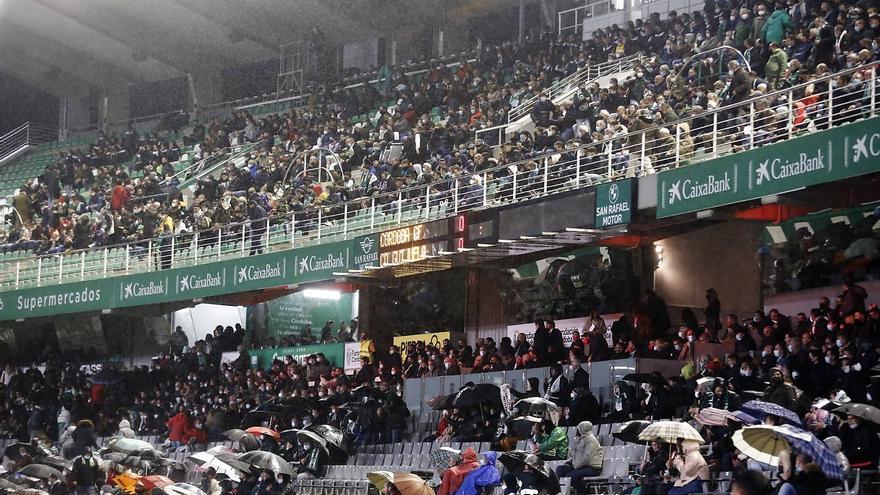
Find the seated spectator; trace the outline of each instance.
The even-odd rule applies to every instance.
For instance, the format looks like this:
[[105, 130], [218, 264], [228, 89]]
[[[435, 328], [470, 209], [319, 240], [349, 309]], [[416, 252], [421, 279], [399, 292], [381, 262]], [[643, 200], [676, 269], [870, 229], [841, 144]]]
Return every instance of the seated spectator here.
[[571, 485], [576, 493], [584, 493], [584, 485], [583, 481], [585, 477], [597, 476], [601, 473], [603, 460], [603, 449], [593, 432], [593, 424], [588, 421], [578, 423], [574, 442], [569, 451], [569, 459], [555, 470], [558, 478], [571, 477]]

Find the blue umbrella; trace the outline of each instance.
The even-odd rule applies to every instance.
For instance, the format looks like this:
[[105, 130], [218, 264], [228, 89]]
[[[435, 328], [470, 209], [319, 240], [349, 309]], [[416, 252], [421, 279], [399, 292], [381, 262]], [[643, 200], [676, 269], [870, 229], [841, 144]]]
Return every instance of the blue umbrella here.
[[740, 409], [751, 415], [758, 417], [762, 419], [767, 415], [777, 416], [786, 422], [798, 426], [802, 426], [802, 422], [799, 416], [794, 412], [779, 405], [774, 403], [755, 400], [751, 400], [743, 404]]
[[746, 425], [754, 425], [760, 423], [758, 419], [753, 416], [748, 414], [743, 411], [737, 410], [739, 411], [732, 411], [731, 414], [735, 417], [740, 420], [740, 422]]
[[829, 478], [834, 479], [844, 479], [844, 471], [834, 452], [822, 441], [817, 438], [814, 434], [805, 430], [789, 425], [782, 425], [774, 428], [776, 432], [785, 438], [793, 448], [805, 454], [809, 455], [813, 462], [817, 464], [825, 475]]
[[464, 479], [459, 489], [456, 493], [463, 495], [477, 495], [478, 492], [482, 492], [482, 488], [501, 485], [501, 477], [496, 465], [497, 453], [493, 451], [483, 452], [485, 464], [471, 471]]

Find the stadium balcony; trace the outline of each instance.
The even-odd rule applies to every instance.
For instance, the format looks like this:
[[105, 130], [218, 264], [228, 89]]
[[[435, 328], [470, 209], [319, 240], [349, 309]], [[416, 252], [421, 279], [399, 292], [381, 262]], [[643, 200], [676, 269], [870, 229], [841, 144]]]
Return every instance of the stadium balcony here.
[[[627, 133], [620, 132], [612, 138], [586, 146], [566, 148], [528, 160], [423, 186], [321, 208], [272, 217], [263, 242], [268, 251], [278, 251], [350, 239], [390, 227], [447, 218], [462, 212], [506, 206], [623, 178], [638, 178], [676, 167], [693, 166], [724, 156], [765, 146], [877, 115], [876, 64], [819, 77], [807, 83], [747, 99], [737, 104], [713, 109], [696, 116]], [[148, 241], [35, 257], [16, 252], [0, 255], [0, 289], [7, 290], [157, 270], [153, 258], [158, 252], [158, 239]], [[168, 267], [199, 265], [248, 255], [249, 222], [221, 226], [206, 232], [183, 233], [174, 237]], [[860, 85], [834, 88], [830, 81], [858, 73], [866, 76]], [[805, 89], [827, 84], [832, 90], [802, 98]]]

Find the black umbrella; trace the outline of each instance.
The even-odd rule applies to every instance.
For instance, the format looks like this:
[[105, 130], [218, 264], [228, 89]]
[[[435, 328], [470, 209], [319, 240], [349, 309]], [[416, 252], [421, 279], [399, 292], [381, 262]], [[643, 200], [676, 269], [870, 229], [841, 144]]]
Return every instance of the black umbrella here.
[[[534, 454], [519, 450], [508, 451], [501, 453], [498, 459], [510, 472], [514, 473], [522, 470], [524, 466], [529, 466], [536, 478], [536, 483], [540, 486], [546, 486], [554, 483], [558, 485], [558, 480], [555, 475], [546, 463]], [[558, 493], [558, 488], [557, 491], [552, 493]]]
[[332, 406], [342, 406], [347, 403], [349, 403], [351, 398], [348, 394], [344, 394], [336, 393], [322, 398], [318, 401], [318, 405], [324, 408], [328, 408]]
[[48, 479], [53, 475], [58, 479], [62, 479], [62, 472], [53, 467], [41, 464], [32, 464], [25, 466], [18, 471], [19, 474], [35, 478]]
[[20, 452], [23, 448], [30, 457], [44, 456], [48, 454], [44, 449], [35, 444], [29, 443], [16, 442], [6, 447], [4, 455], [11, 460], [15, 461], [20, 458]]
[[522, 470], [525, 459], [529, 455], [529, 452], [518, 450], [511, 450], [500, 454], [497, 460], [510, 472], [516, 472]]
[[249, 434], [241, 429], [237, 429], [232, 429], [224, 431], [223, 434], [228, 439], [236, 442], [241, 440], [241, 438]]
[[270, 471], [276, 474], [281, 474], [288, 475], [292, 477], [296, 477], [296, 472], [292, 469], [289, 463], [281, 457], [270, 452], [262, 451], [252, 451], [238, 455], [236, 459], [252, 467]]
[[652, 423], [650, 421], [634, 420], [622, 424], [617, 431], [612, 433], [613, 437], [625, 442], [636, 443], [642, 443], [638, 438], [639, 434], [648, 426]]
[[652, 373], [631, 373], [622, 377], [622, 381], [626, 381], [638, 383], [644, 383], [660, 385], [664, 385], [666, 381], [660, 373], [656, 372]]
[[88, 377], [88, 380], [95, 384], [104, 384], [104, 385], [117, 383], [123, 379], [123, 375], [120, 371], [110, 368], [103, 368], [103, 369]]
[[42, 456], [37, 458], [37, 463], [47, 465], [62, 470], [68, 469], [69, 470], [72, 466], [72, 462], [65, 459], [61, 457], [55, 456]]
[[23, 489], [23, 487], [3, 478], [0, 478], [0, 490], [7, 490], [10, 492], [18, 491]]
[[351, 393], [354, 399], [362, 403], [371, 401], [382, 402], [385, 398], [385, 393], [378, 389], [368, 384], [364, 384], [352, 390]]
[[239, 471], [243, 472], [247, 472], [250, 468], [249, 464], [238, 459], [236, 454], [218, 454], [214, 457], [231, 467]]
[[247, 433], [239, 439], [239, 449], [243, 452], [248, 452], [252, 451], [259, 450], [261, 446], [260, 440], [257, 436]]
[[349, 455], [349, 447], [348, 440], [343, 432], [339, 429], [329, 425], [313, 425], [304, 429], [313, 432], [325, 440], [328, 452], [330, 456], [331, 462], [345, 464]]
[[457, 408], [462, 408], [475, 407], [485, 405], [501, 405], [501, 398], [500, 389], [497, 385], [491, 384], [479, 384], [475, 385], [468, 385], [461, 389], [453, 400], [453, 406]]
[[435, 397], [425, 402], [431, 406], [433, 410], [441, 410], [450, 409], [454, 408], [454, 400], [458, 394], [449, 394], [451, 395], [441, 396]]

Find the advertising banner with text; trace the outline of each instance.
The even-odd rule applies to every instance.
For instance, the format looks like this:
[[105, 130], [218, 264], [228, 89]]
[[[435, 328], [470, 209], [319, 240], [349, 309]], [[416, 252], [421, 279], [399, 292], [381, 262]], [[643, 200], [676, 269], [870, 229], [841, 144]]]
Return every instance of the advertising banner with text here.
[[423, 342], [427, 345], [433, 345], [438, 347], [442, 346], [444, 340], [451, 339], [451, 332], [444, 332], [427, 333], [399, 336], [395, 336], [393, 339], [393, 343], [400, 351], [402, 359], [405, 359], [406, 355], [406, 348], [409, 343], [414, 342]]
[[350, 265], [351, 241], [335, 243], [222, 261], [195, 266], [72, 283], [47, 285], [0, 293], [0, 321], [163, 303], [221, 295], [293, 284], [334, 279], [333, 272], [346, 272]]
[[344, 357], [344, 344], [339, 343], [335, 344], [322, 344], [274, 348], [254, 350], [249, 351], [251, 358], [251, 368], [257, 368], [270, 369], [274, 360], [284, 358], [290, 356], [300, 364], [302, 364], [305, 358], [311, 355], [323, 354], [332, 365], [338, 367], [342, 366]]
[[784, 193], [815, 185], [880, 171], [880, 116], [839, 127], [693, 165], [663, 171], [658, 174], [658, 194], [657, 219], [757, 199], [765, 196]]

